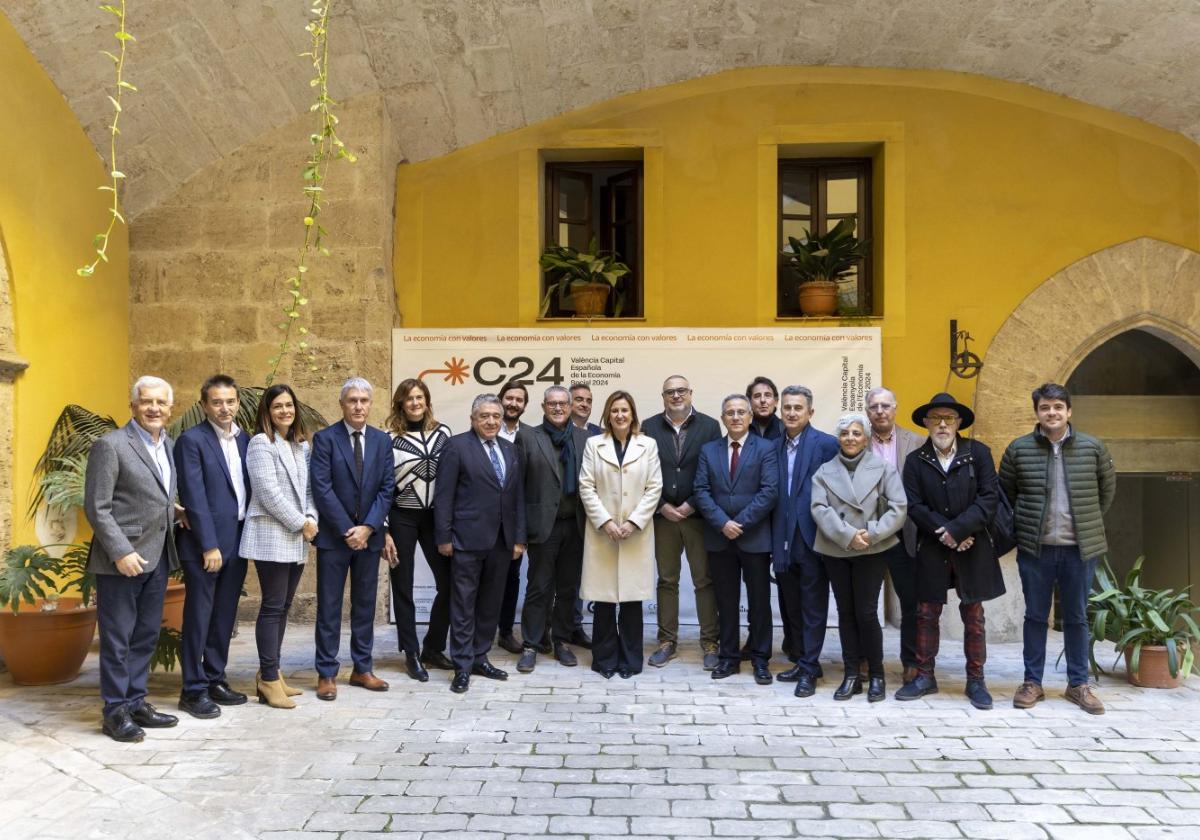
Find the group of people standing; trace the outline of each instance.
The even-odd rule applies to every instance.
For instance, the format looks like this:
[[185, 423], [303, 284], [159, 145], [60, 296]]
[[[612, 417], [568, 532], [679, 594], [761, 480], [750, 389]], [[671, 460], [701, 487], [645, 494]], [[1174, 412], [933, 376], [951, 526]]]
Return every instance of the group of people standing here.
[[[337, 698], [343, 598], [349, 577], [351, 686], [388, 691], [372, 667], [373, 629], [380, 557], [387, 560], [398, 640], [409, 678], [426, 683], [430, 668], [452, 671], [451, 691], [467, 692], [472, 678], [508, 679], [487, 657], [494, 641], [517, 656], [517, 671], [533, 672], [540, 652], [569, 667], [579, 664], [573, 647], [591, 648], [591, 668], [607, 679], [665, 666], [679, 654], [679, 575], [686, 555], [693, 583], [704, 668], [716, 679], [730, 678], [748, 659], [756, 683], [794, 682], [796, 697], [812, 696], [821, 677], [830, 590], [837, 606], [844, 672], [833, 698], [886, 698], [879, 600], [887, 573], [901, 604], [902, 701], [935, 693], [939, 617], [952, 588], [964, 623], [968, 700], [978, 709], [993, 707], [983, 671], [987, 653], [983, 603], [1004, 594], [997, 511], [1011, 501], [1025, 601], [1025, 676], [1012, 701], [1021, 709], [1039, 703], [1052, 592], [1060, 588], [1069, 676], [1066, 698], [1094, 714], [1105, 709], [1088, 685], [1086, 602], [1096, 560], [1107, 551], [1102, 519], [1116, 487], [1112, 462], [1102, 442], [1070, 428], [1070, 395], [1061, 385], [1045, 384], [1032, 393], [1037, 427], [1007, 447], [998, 476], [988, 447], [960, 434], [974, 423], [973, 410], [942, 393], [911, 412], [927, 438], [897, 426], [895, 394], [880, 387], [866, 395], [867, 412], [843, 414], [832, 436], [813, 427], [814, 396], [804, 385], [779, 389], [765, 376], [721, 401], [718, 420], [696, 411], [689, 380], [676, 374], [662, 384], [663, 411], [641, 422], [633, 395], [612, 391], [595, 426], [589, 386], [550, 386], [542, 396], [542, 423], [522, 422], [530, 395], [519, 381], [473, 400], [469, 430], [456, 435], [435, 417], [430, 391], [419, 378], [402, 381], [393, 395], [387, 433], [367, 425], [374, 389], [362, 378], [349, 379], [339, 394], [342, 420], [312, 434], [288, 385], [274, 384], [262, 394], [253, 436], [235, 426], [240, 394], [232, 378], [218, 374], [200, 389], [206, 420], [172, 442], [164, 431], [174, 401], [169, 383], [145, 376], [132, 387], [130, 423], [96, 441], [89, 458], [85, 507], [95, 534], [89, 568], [97, 574], [104, 732], [119, 741], [141, 740], [144, 727], [173, 726], [178, 720], [145, 702], [147, 672], [157, 636], [167, 569], [181, 564], [186, 581], [180, 710], [204, 719], [248, 698], [229, 686], [224, 672], [248, 559], [254, 561], [263, 594], [255, 631], [260, 663], [255, 689], [259, 702], [290, 709], [301, 690], [286, 683], [278, 665], [288, 614], [311, 542], [317, 547], [316, 694], [323, 701]], [[412, 579], [419, 544], [437, 586], [424, 638], [418, 641]], [[777, 585], [788, 669], [773, 676], [772, 578]], [[643, 659], [643, 601], [657, 600], [658, 647]], [[520, 642], [513, 631], [522, 558], [528, 557]], [[740, 593], [748, 593], [747, 639], [741, 644]], [[593, 605], [592, 638], [582, 628], [582, 602]]]

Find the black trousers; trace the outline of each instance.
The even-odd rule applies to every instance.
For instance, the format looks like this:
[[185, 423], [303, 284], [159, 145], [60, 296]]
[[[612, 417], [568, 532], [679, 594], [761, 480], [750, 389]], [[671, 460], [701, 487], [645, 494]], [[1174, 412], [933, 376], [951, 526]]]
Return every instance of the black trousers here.
[[548, 621], [555, 641], [568, 641], [574, 630], [574, 609], [581, 580], [583, 540], [576, 517], [555, 520], [549, 537], [545, 542], [528, 546], [529, 562], [525, 598], [521, 618], [522, 634], [525, 646], [530, 647], [545, 636]]
[[392, 508], [389, 517], [389, 530], [397, 551], [397, 565], [389, 570], [389, 577], [399, 650], [416, 656], [420, 651], [417, 640], [415, 607], [413, 597], [413, 580], [415, 568], [415, 551], [418, 543], [435, 578], [436, 593], [430, 612], [424, 647], [428, 651], [444, 651], [449, 625], [449, 606], [451, 594], [450, 560], [437, 553], [433, 510]]
[[[516, 616], [520, 585], [520, 573], [523, 557], [510, 559], [505, 572], [504, 585], [498, 617], [498, 631], [500, 635], [512, 635]], [[529, 637], [523, 629], [523, 637]]]
[[238, 605], [247, 571], [247, 562], [243, 557], [225, 557], [221, 567], [216, 573], [205, 571], [202, 561], [190, 560], [181, 563], [186, 585], [180, 657], [183, 693], [191, 695], [206, 691], [209, 686], [224, 681], [231, 639], [236, 622]]
[[100, 690], [105, 716], [122, 707], [132, 710], [140, 707], [146, 695], [150, 663], [158, 641], [162, 621], [163, 601], [168, 577], [168, 557], [165, 550], [154, 570], [129, 578], [118, 573], [96, 575], [97, 618], [100, 647], [99, 652]]
[[774, 580], [778, 594], [778, 602], [782, 631], [781, 650], [786, 657], [793, 662], [798, 661], [799, 655], [796, 650], [800, 647], [793, 634], [793, 625], [789, 605], [784, 596], [785, 585], [776, 573]]
[[918, 603], [916, 577], [916, 560], [908, 555], [902, 540], [893, 547], [882, 553], [885, 558], [890, 577], [901, 606], [900, 639], [900, 659], [905, 668], [917, 668], [917, 621]]
[[722, 550], [708, 552], [709, 571], [713, 581], [717, 608], [720, 659], [724, 663], [736, 664], [741, 661], [740, 644], [740, 606], [742, 581], [745, 581], [748, 605], [748, 634], [746, 649], [752, 661], [765, 664], [771, 657], [773, 629], [770, 593], [770, 554], [745, 552], [734, 544]]
[[641, 673], [643, 665], [643, 609], [641, 601], [635, 601], [615, 603], [598, 601], [594, 603], [593, 622], [592, 669], [598, 671], [626, 669], [632, 673]]
[[469, 672], [472, 666], [485, 660], [496, 632], [497, 620], [504, 591], [504, 580], [512, 552], [504, 543], [502, 534], [494, 548], [484, 552], [466, 552], [454, 550], [451, 566], [453, 585], [450, 609], [450, 656], [458, 672]]
[[852, 558], [824, 557], [824, 565], [833, 591], [839, 614], [839, 634], [841, 642], [845, 677], [858, 675], [861, 660], [866, 660], [871, 677], [884, 677], [881, 627], [878, 618], [878, 604], [887, 562], [882, 552], [857, 556]]
[[804, 671], [815, 679], [824, 675], [819, 661], [825, 639], [828, 620], [829, 581], [821, 555], [809, 553], [804, 558], [796, 560], [785, 571], [776, 574], [780, 600], [780, 610], [785, 630], [785, 637], [791, 636], [790, 656]]
[[351, 633], [351, 657], [355, 672], [364, 673], [373, 671], [372, 656], [374, 621], [380, 552], [367, 550], [339, 549], [318, 549], [317, 584], [317, 614], [315, 628], [315, 665], [319, 677], [335, 677], [338, 671], [343, 599], [347, 577], [350, 577]]
[[261, 601], [255, 627], [255, 636], [262, 680], [270, 682], [278, 679], [282, 645], [286, 629], [289, 611], [304, 570], [304, 564], [261, 561], [255, 561], [255, 567], [261, 591]]

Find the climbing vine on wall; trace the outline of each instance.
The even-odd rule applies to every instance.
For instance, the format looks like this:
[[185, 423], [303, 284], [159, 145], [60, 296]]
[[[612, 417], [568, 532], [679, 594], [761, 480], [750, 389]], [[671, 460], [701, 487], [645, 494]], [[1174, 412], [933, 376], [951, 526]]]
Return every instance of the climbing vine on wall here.
[[111, 193], [112, 203], [109, 209], [110, 218], [104, 231], [95, 235], [92, 243], [96, 256], [91, 263], [77, 269], [77, 275], [88, 278], [93, 275], [99, 263], [108, 261], [107, 252], [111, 235], [117, 223], [126, 223], [121, 211], [119, 187], [125, 176], [117, 167], [117, 139], [120, 132], [118, 126], [122, 112], [122, 100], [126, 92], [137, 92], [137, 88], [124, 77], [127, 46], [136, 39], [126, 28], [126, 0], [120, 0], [119, 6], [109, 4], [101, 5], [100, 10], [117, 17], [118, 27], [113, 36], [119, 43], [119, 51], [115, 53], [106, 50], [100, 51], [115, 64], [115, 95], [107, 96], [113, 108], [110, 126], [109, 166], [110, 184], [100, 185], [99, 190]]
[[340, 159], [353, 163], [357, 159], [337, 136], [338, 117], [332, 111], [337, 104], [329, 95], [329, 59], [328, 26], [333, 0], [315, 0], [309, 11], [314, 18], [305, 26], [311, 37], [311, 50], [300, 55], [310, 59], [314, 74], [309, 83], [316, 92], [316, 98], [309, 110], [316, 118], [316, 131], [309, 135], [311, 151], [302, 173], [304, 184], [303, 191], [309, 206], [303, 220], [305, 234], [292, 274], [286, 280], [287, 301], [283, 308], [284, 320], [277, 325], [282, 334], [278, 352], [269, 360], [270, 370], [266, 378], [267, 386], [273, 382], [281, 362], [289, 352], [296, 352], [312, 372], [317, 369], [309, 328], [301, 323], [302, 312], [309, 302], [306, 292], [306, 276], [309, 270], [309, 260], [314, 255], [327, 256], [331, 253], [325, 242], [328, 232], [320, 223], [325, 181], [330, 163]]

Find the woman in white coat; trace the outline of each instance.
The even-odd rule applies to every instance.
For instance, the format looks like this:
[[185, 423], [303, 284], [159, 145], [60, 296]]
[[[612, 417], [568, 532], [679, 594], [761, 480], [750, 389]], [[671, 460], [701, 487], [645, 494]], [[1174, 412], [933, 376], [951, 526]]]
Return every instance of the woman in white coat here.
[[279, 669], [280, 655], [289, 610], [304, 568], [309, 543], [318, 533], [318, 518], [309, 481], [309, 444], [293, 390], [283, 383], [269, 386], [261, 397], [255, 425], [256, 432], [247, 449], [247, 465], [251, 488], [251, 499], [244, 524], [240, 548], [241, 556], [254, 560], [262, 594], [260, 609], [256, 624], [256, 640], [261, 666], [255, 682], [259, 701], [278, 708], [294, 708], [296, 703], [289, 698], [303, 692], [286, 684]]
[[643, 623], [642, 601], [655, 595], [653, 515], [661, 497], [662, 477], [656, 440], [641, 433], [634, 400], [626, 391], [616, 391], [607, 398], [601, 420], [603, 434], [587, 439], [579, 483], [579, 496], [587, 517], [580, 598], [594, 602], [592, 669], [607, 678], [618, 672], [624, 679], [642, 671]]

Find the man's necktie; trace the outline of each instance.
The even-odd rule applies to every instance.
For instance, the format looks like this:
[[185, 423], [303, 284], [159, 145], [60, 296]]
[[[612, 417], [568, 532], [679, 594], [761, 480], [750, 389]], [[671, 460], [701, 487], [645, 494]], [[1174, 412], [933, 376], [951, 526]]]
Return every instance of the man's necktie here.
[[504, 471], [498, 456], [494, 440], [488, 440], [486, 443], [489, 456], [499, 482], [503, 485], [504, 479]]
[[731, 445], [732, 449], [732, 453], [730, 461], [730, 482], [733, 482], [739, 460], [740, 442], [732, 442]]
[[363, 477], [364, 465], [364, 455], [361, 431], [356, 431], [352, 433], [353, 440], [354, 454], [358, 480], [361, 483]]

